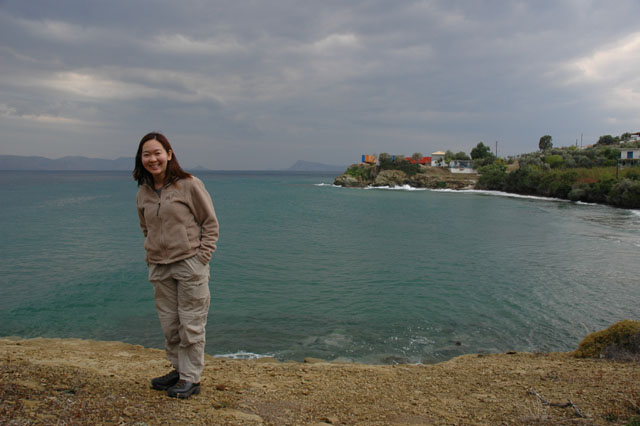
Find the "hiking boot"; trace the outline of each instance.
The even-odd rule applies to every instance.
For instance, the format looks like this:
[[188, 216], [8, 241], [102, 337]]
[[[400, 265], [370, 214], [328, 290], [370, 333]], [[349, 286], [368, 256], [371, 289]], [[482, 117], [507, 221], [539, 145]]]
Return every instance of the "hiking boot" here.
[[176, 369], [167, 374], [163, 376], [152, 379], [151, 383], [153, 389], [160, 390], [166, 390], [175, 385], [179, 380], [179, 374]]
[[200, 394], [200, 383], [196, 383], [188, 382], [184, 380], [179, 380], [175, 385], [169, 388], [167, 392], [169, 397], [174, 397], [184, 399], [189, 398], [193, 394]]

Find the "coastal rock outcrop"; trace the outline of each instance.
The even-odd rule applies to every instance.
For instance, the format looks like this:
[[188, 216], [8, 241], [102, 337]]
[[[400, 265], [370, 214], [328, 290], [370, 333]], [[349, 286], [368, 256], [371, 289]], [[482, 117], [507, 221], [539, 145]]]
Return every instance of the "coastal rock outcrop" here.
[[345, 187], [362, 187], [366, 186], [366, 183], [356, 177], [350, 175], [345, 173], [339, 176], [334, 180], [334, 184]]
[[346, 187], [394, 187], [408, 185], [415, 188], [448, 189], [453, 189], [457, 190], [466, 189], [473, 189], [478, 179], [478, 175], [474, 173], [452, 173], [448, 168], [438, 167], [422, 167], [419, 173], [409, 175], [402, 170], [392, 169], [379, 170], [379, 167], [365, 164], [353, 164], [344, 173], [335, 178], [334, 183], [336, 185]]
[[477, 174], [455, 174], [448, 172], [450, 173], [436, 175], [425, 173], [420, 173], [411, 177], [408, 183], [410, 186], [420, 188], [443, 188], [459, 190], [464, 189], [473, 189], [477, 180]]
[[391, 187], [400, 186], [408, 183], [409, 181], [407, 175], [403, 172], [399, 170], [383, 170], [378, 174], [373, 182], [373, 186], [387, 186]]

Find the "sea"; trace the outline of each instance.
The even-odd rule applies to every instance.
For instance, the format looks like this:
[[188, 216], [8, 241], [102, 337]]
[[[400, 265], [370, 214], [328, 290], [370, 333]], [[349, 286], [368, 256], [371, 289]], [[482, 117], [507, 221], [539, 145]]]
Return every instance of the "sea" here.
[[[271, 357], [300, 361], [307, 357], [372, 364], [432, 363], [471, 353], [570, 351], [588, 334], [624, 319], [640, 319], [640, 211], [483, 191], [414, 190], [410, 188], [343, 188], [332, 185], [334, 174], [294, 172], [201, 172], [196, 175], [203, 180], [213, 199], [220, 224], [220, 239], [211, 264], [212, 304], [208, 319], [206, 351], [210, 355], [237, 358]], [[95, 339], [120, 341], [162, 349], [164, 342], [154, 305], [152, 284], [148, 283], [143, 240], [136, 213], [136, 184], [128, 172], [0, 172], [0, 224], [0, 336]]]

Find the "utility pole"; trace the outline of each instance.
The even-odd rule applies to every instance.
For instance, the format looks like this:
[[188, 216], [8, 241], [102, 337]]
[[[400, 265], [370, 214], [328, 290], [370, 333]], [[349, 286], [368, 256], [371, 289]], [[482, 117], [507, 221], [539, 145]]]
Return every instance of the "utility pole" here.
[[496, 141], [495, 144], [495, 148], [496, 158], [498, 158], [498, 141]]
[[580, 149], [584, 148], [583, 147], [583, 133], [581, 133], [580, 144]]

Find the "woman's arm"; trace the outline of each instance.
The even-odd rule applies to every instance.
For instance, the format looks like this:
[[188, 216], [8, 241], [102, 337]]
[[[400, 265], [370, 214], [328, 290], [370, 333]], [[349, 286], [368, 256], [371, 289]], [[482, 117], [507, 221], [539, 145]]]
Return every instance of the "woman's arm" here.
[[139, 224], [142, 231], [145, 237], [147, 236], [147, 230], [146, 221], [144, 215], [144, 208], [141, 207], [140, 198], [140, 193], [138, 193], [137, 196], [137, 208], [139, 220]]
[[216, 245], [219, 235], [219, 226], [212, 200], [203, 183], [198, 178], [193, 178], [193, 184], [191, 185], [191, 195], [196, 222], [201, 226], [201, 238], [199, 251], [197, 255], [204, 265], [209, 262], [213, 253], [216, 249]]

